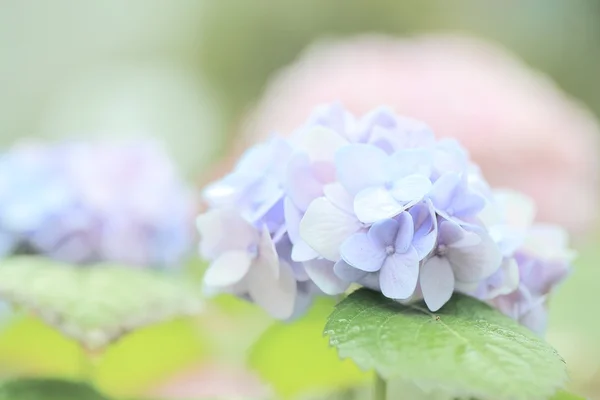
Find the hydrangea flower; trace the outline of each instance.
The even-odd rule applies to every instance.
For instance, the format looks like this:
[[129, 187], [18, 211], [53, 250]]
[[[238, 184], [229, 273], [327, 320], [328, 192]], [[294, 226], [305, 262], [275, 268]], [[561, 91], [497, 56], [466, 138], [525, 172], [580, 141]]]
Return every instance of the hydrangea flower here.
[[148, 142], [108, 143], [104, 142], [88, 143], [73, 142], [54, 145], [26, 144], [14, 148], [0, 156], [0, 237], [5, 255], [13, 251], [24, 251], [38, 253], [66, 262], [85, 264], [103, 261], [123, 263], [134, 266], [166, 267], [176, 265], [187, 255], [193, 241], [193, 200], [191, 194], [178, 177], [174, 167], [159, 146]]
[[[280, 259], [266, 226], [259, 230], [255, 229], [233, 209], [216, 209], [198, 217], [197, 222], [200, 235], [206, 239], [203, 243], [203, 254], [212, 261], [204, 277], [204, 283], [209, 292], [216, 291], [250, 296], [252, 300], [263, 307], [275, 317], [284, 319], [292, 315], [296, 293], [296, 281], [290, 266]], [[229, 233], [235, 231], [235, 236]]]
[[523, 220], [526, 216], [506, 216], [501, 196], [491, 190], [477, 166], [472, 163], [467, 152], [455, 140], [436, 141], [431, 130], [424, 123], [396, 115], [387, 108], [378, 108], [361, 117], [352, 116], [339, 105], [318, 108], [305, 125], [299, 128], [288, 139], [276, 138], [248, 151], [232, 173], [207, 188], [205, 194], [212, 208], [197, 220], [201, 235], [201, 253], [212, 262], [204, 281], [208, 291], [232, 293], [259, 304], [276, 318], [287, 319], [297, 316], [308, 306], [315, 295], [339, 295], [353, 283], [379, 291], [386, 297], [403, 302], [423, 298], [430, 311], [438, 311], [451, 297], [453, 292], [460, 291], [487, 301], [519, 320], [545, 299], [556, 283], [564, 277], [561, 270], [547, 269], [548, 262], [524, 250], [525, 238], [532, 233], [529, 226], [514, 226], [514, 220]]

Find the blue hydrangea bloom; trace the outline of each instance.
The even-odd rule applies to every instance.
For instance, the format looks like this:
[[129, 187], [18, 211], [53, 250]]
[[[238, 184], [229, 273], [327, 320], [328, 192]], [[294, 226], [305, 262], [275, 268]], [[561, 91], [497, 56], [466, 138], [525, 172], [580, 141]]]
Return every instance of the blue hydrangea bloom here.
[[179, 178], [174, 167], [161, 148], [157, 144], [144, 142], [112, 143], [99, 142], [95, 143], [68, 143], [53, 145], [27, 144], [13, 148], [0, 156], [0, 248], [6, 256], [15, 251], [35, 252], [62, 261], [79, 264], [102, 262], [115, 262], [137, 266], [167, 267], [179, 264], [189, 252], [193, 239], [193, 196]]
[[[491, 189], [465, 149], [455, 140], [437, 140], [429, 127], [424, 123], [396, 115], [384, 106], [361, 117], [354, 116], [337, 104], [317, 108], [312, 116], [286, 139], [276, 137], [249, 150], [230, 175], [208, 186], [204, 194], [212, 208], [198, 219], [201, 238], [201, 253], [211, 262], [205, 283], [208, 291], [232, 293], [259, 304], [276, 318], [287, 319], [297, 315], [314, 295], [338, 295], [354, 283], [382, 292], [384, 296], [401, 301], [423, 298], [430, 310], [436, 311], [447, 302], [456, 290], [485, 300], [518, 319], [513, 310], [528, 298], [532, 307], [564, 277], [551, 263], [541, 262], [537, 255], [526, 263], [522, 256], [528, 231], [510, 225], [521, 217], [506, 216], [499, 205], [500, 197]], [[517, 296], [517, 290], [530, 296]]]

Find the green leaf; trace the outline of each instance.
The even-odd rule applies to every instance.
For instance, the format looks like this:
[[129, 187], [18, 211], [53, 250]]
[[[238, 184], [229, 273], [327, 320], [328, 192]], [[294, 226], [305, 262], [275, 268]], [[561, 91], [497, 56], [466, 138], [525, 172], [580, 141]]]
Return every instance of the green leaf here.
[[38, 400], [42, 399], [47, 400], [109, 400], [87, 384], [60, 380], [46, 379], [18, 379], [0, 383], [0, 400]]
[[528, 330], [484, 303], [464, 295], [456, 294], [436, 315], [428, 312], [425, 304], [403, 305], [386, 298], [379, 293], [360, 288], [336, 306], [325, 327], [325, 333], [329, 338], [331, 345], [337, 347], [340, 357], [353, 359], [363, 369], [374, 369], [387, 380], [396, 377], [411, 381], [423, 388], [442, 389], [455, 396], [503, 399], [548, 399], [566, 380], [566, 368], [563, 361], [553, 348]]
[[183, 315], [195, 314], [201, 309], [201, 301], [195, 287], [172, 276], [154, 271], [137, 269], [115, 265], [103, 264], [86, 267], [76, 267], [37, 257], [21, 256], [3, 260], [0, 264], [0, 298], [10, 302], [21, 308], [32, 311], [48, 324], [60, 330], [63, 334], [76, 340], [89, 349], [97, 349], [105, 346], [128, 332], [143, 326], [171, 319]]
[[340, 361], [334, 349], [329, 346], [327, 340], [322, 334], [322, 330], [328, 315], [333, 309], [334, 301], [328, 298], [320, 298], [306, 315], [293, 323], [277, 322], [267, 329], [251, 349], [249, 360], [250, 366], [259, 373], [263, 380], [272, 385], [280, 398], [289, 398], [300, 394], [313, 392], [337, 390], [359, 386], [370, 381], [370, 374], [364, 373], [350, 360]]
[[565, 391], [560, 391], [554, 395], [550, 400], [585, 400], [585, 398], [579, 396]]
[[0, 365], [3, 371], [9, 370], [12, 376], [50, 376], [71, 379], [78, 378], [81, 374], [81, 363], [86, 356], [79, 343], [63, 336], [56, 330], [44, 323], [40, 319], [30, 315], [15, 315], [0, 331]]
[[137, 330], [106, 349], [93, 363], [89, 378], [102, 392], [119, 399], [140, 397], [151, 386], [168, 379], [175, 374], [205, 360], [208, 352], [204, 332], [200, 332], [195, 319], [187, 318], [181, 318]]

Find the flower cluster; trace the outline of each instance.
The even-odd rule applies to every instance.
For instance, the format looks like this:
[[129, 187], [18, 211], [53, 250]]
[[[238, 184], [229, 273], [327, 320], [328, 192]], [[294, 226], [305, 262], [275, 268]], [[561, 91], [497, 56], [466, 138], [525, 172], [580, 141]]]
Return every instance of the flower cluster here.
[[163, 267], [177, 264], [188, 251], [193, 240], [193, 229], [190, 225], [194, 212], [191, 194], [180, 181], [170, 161], [158, 146], [148, 142], [108, 143], [75, 143], [49, 146], [31, 143], [19, 145], [0, 156], [0, 257], [20, 252], [42, 254], [58, 260], [79, 264], [99, 262], [116, 262], [139, 266]]
[[538, 230], [522, 223], [526, 198], [515, 195], [516, 200], [492, 191], [464, 149], [453, 139], [436, 140], [432, 131], [422, 122], [397, 116], [385, 108], [376, 109], [358, 119], [336, 104], [317, 109], [307, 123], [286, 139], [276, 137], [249, 150], [229, 175], [207, 187], [204, 194], [210, 209], [196, 220], [201, 236], [201, 254], [212, 262], [206, 274], [204, 283], [207, 291], [232, 293], [257, 303], [276, 318], [287, 319], [301, 312], [315, 294], [337, 295], [345, 292], [352, 282], [379, 291], [386, 297], [401, 301], [423, 299], [431, 311], [439, 310], [455, 291], [461, 291], [490, 302], [506, 313], [524, 322], [535, 309], [543, 310], [548, 293], [569, 271], [566, 254], [539, 253], [537, 246], [528, 245], [530, 237], [536, 236]]

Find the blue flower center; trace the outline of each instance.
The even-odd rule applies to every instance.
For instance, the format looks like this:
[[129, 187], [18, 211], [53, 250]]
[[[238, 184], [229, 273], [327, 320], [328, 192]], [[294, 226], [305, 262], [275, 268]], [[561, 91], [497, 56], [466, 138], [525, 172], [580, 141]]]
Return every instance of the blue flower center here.
[[385, 249], [386, 253], [388, 256], [394, 254], [395, 252], [395, 247], [392, 245], [388, 245]]

